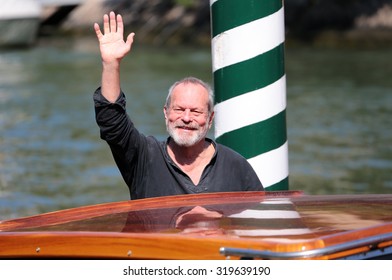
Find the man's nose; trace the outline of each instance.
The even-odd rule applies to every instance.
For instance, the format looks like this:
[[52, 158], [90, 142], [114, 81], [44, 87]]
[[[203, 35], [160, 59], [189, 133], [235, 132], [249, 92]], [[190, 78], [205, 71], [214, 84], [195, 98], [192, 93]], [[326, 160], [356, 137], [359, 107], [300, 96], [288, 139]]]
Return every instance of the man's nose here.
[[182, 116], [182, 120], [185, 122], [191, 122], [192, 120], [191, 111], [189, 109], [185, 109], [183, 112]]

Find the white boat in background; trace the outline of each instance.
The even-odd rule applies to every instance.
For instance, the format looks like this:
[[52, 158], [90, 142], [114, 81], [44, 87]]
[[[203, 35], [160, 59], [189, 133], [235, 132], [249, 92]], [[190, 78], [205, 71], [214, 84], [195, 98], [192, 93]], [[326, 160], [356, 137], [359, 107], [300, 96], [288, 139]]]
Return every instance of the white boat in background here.
[[27, 46], [33, 44], [37, 36], [40, 23], [41, 11], [41, 6], [36, 0], [0, 0], [0, 46], [4, 47], [11, 46]]
[[83, 0], [0, 0], [0, 47], [29, 46], [34, 43], [42, 26], [50, 26], [55, 27], [60, 25], [61, 23], [73, 10], [84, 2]]

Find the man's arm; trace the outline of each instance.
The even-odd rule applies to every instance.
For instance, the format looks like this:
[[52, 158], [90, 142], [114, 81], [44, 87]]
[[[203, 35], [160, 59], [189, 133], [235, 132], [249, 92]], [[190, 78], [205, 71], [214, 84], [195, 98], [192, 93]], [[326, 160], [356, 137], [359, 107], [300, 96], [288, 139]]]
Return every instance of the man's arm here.
[[132, 46], [134, 33], [129, 34], [125, 42], [123, 36], [124, 31], [123, 22], [121, 15], [116, 16], [114, 12], [110, 12], [109, 17], [106, 13], [103, 18], [103, 34], [101, 31], [98, 23], [93, 24], [99, 43], [103, 67], [102, 72], [102, 82], [101, 87], [102, 95], [110, 102], [114, 103], [119, 96], [121, 90], [120, 81], [120, 62], [130, 51]]

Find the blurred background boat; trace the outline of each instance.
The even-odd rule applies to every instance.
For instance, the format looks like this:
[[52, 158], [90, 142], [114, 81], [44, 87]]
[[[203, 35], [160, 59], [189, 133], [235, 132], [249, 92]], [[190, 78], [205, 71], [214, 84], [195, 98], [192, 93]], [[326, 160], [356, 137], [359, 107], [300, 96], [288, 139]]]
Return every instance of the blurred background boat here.
[[35, 42], [41, 27], [50, 26], [55, 26], [61, 23], [68, 16], [71, 11], [83, 2], [82, 0], [8, 0], [4, 0], [0, 2], [0, 47], [29, 46]]
[[37, 1], [31, 0], [20, 0], [16, 1], [4, 0], [0, 4], [0, 46], [21, 46], [30, 45], [35, 41], [40, 23], [41, 9], [41, 5]]

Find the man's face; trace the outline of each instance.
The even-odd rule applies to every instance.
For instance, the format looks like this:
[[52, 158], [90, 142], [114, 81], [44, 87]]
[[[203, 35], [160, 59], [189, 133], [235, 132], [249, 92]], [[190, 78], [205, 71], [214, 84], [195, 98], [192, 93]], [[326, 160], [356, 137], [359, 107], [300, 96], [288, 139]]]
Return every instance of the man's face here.
[[211, 126], [213, 117], [213, 112], [209, 116], [208, 107], [208, 93], [206, 89], [200, 85], [188, 83], [186, 84], [180, 84], [175, 87], [172, 93], [170, 107], [164, 109], [167, 130], [169, 134], [177, 145], [188, 147], [195, 145], [206, 137], [208, 131]]

